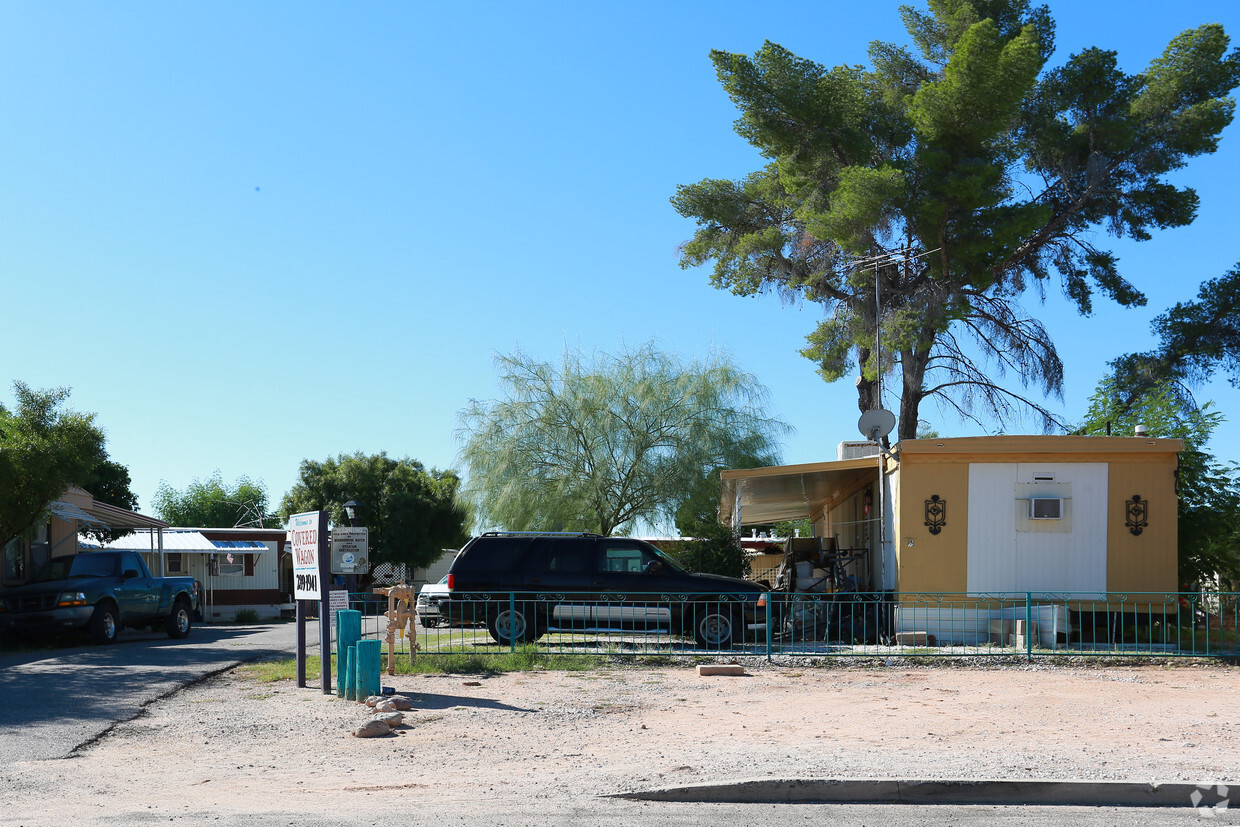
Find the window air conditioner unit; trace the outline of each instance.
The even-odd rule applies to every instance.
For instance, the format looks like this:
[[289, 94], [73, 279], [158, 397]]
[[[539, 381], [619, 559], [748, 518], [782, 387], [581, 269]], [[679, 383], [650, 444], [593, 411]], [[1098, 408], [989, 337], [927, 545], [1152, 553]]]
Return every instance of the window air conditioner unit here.
[[1029, 517], [1034, 520], [1058, 520], [1063, 518], [1063, 498], [1038, 498], [1029, 499], [1030, 508]]

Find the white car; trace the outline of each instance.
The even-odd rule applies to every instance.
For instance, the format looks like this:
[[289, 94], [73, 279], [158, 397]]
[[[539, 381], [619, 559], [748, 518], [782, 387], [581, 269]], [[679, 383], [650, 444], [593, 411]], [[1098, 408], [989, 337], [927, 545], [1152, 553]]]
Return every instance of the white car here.
[[419, 590], [415, 604], [415, 613], [421, 625], [425, 628], [431, 628], [440, 625], [440, 617], [439, 604], [450, 596], [447, 584], [447, 574], [438, 583], [427, 583]]

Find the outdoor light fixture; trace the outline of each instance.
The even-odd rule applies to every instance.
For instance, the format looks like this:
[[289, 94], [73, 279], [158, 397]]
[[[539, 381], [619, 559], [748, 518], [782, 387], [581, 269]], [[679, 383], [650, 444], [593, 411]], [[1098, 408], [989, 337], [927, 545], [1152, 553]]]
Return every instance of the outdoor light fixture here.
[[937, 494], [933, 494], [930, 499], [925, 500], [925, 523], [932, 535], [938, 535], [946, 524], [946, 501]]
[[1126, 514], [1125, 525], [1134, 536], [1139, 536], [1148, 525], [1148, 501], [1141, 498], [1139, 494], [1134, 494], [1131, 499], [1126, 501]]
[[358, 513], [362, 507], [362, 503], [355, 500], [350, 500], [343, 505], [351, 525], [356, 525]]

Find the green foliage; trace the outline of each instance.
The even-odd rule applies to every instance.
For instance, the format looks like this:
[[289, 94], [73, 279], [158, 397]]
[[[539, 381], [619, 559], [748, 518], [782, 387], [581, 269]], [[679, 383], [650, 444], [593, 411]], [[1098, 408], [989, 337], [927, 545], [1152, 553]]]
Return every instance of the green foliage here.
[[660, 544], [667, 554], [692, 571], [709, 573], [741, 578], [748, 577], [750, 573], [750, 562], [741, 545], [739, 536], [733, 529], [722, 525], [717, 520], [698, 523], [692, 539], [669, 544]]
[[598, 354], [588, 361], [578, 351], [566, 350], [558, 367], [517, 353], [496, 358], [504, 397], [486, 401], [473, 400], [460, 414], [463, 459], [470, 467], [467, 495], [485, 524], [513, 530], [584, 530], [608, 535], [641, 519], [651, 522], [672, 518], [679, 502], [710, 472], [754, 456], [772, 456], [772, 439], [788, 427], [762, 413], [766, 389], [717, 353], [704, 362], [684, 363], [649, 344], [617, 355]]
[[[1191, 157], [1213, 152], [1235, 106], [1228, 96], [1240, 80], [1240, 53], [1227, 51], [1228, 39], [1219, 25], [1207, 25], [1178, 35], [1144, 73], [1126, 75], [1111, 51], [1088, 48], [1053, 70], [1043, 71], [1054, 44], [1054, 23], [1045, 7], [1032, 8], [1026, 0], [930, 0], [928, 11], [901, 8], [913, 48], [879, 41], [870, 46], [871, 66], [824, 67], [768, 42], [753, 57], [719, 51], [710, 54], [721, 83], [741, 112], [735, 128], [770, 161], [764, 168], [739, 181], [706, 180], [678, 188], [672, 205], [699, 226], [682, 250], [682, 267], [713, 263], [712, 285], [745, 296], [768, 290], [827, 306], [803, 353], [829, 382], [858, 372], [859, 409], [880, 408], [876, 378], [897, 370], [902, 381], [899, 439], [915, 437], [921, 400], [934, 396], [968, 419], [979, 409], [1003, 422], [1032, 410], [1046, 428], [1059, 423], [1048, 408], [1000, 383], [1007, 374], [1049, 396], [1062, 392], [1062, 362], [1042, 323], [1022, 312], [1018, 299], [1032, 286], [1040, 294], [1053, 274], [1084, 315], [1099, 291], [1121, 305], [1143, 305], [1145, 296], [1121, 276], [1115, 255], [1097, 246], [1098, 229], [1144, 241], [1156, 229], [1187, 225], [1195, 216], [1197, 195], [1166, 180]], [[882, 314], [876, 312], [875, 282], [882, 295]], [[873, 347], [881, 329], [883, 354]]]
[[[70, 389], [33, 390], [19, 380], [13, 384], [16, 407], [12, 412], [0, 406], [0, 549], [13, 539], [24, 535], [47, 516], [48, 507], [72, 486], [85, 484], [107, 458], [104, 433], [94, 424], [95, 414], [78, 412], [64, 407]], [[101, 468], [102, 475], [110, 472]]]
[[[137, 497], [131, 488], [131, 479], [127, 467], [113, 461], [104, 452], [80, 485], [90, 493], [96, 501], [127, 510], [136, 512], [139, 506]], [[101, 541], [120, 538], [132, 533], [132, 529], [112, 529], [93, 524], [80, 527], [81, 531]]]
[[162, 480], [157, 489], [153, 505], [160, 518], [174, 526], [189, 527], [229, 528], [238, 526], [281, 527], [284, 521], [270, 514], [268, 496], [265, 486], [244, 476], [239, 477], [231, 484], [224, 483], [218, 470], [206, 480], [196, 478], [181, 492]]
[[1159, 380], [1192, 383], [1207, 380], [1219, 369], [1227, 373], [1233, 385], [1240, 384], [1240, 265], [1236, 265], [1224, 275], [1201, 284], [1195, 301], [1178, 303], [1155, 320], [1153, 327], [1161, 342], [1158, 351], [1124, 357], [1114, 366], [1123, 373], [1127, 386], [1143, 390]]
[[[534, 645], [517, 647], [515, 652], [504, 651], [485, 655], [461, 654], [418, 654], [411, 664], [407, 655], [398, 655], [395, 660], [396, 674], [459, 674], [474, 675], [532, 671], [588, 671], [605, 666], [604, 659], [594, 655], [540, 653]], [[252, 681], [267, 683], [296, 679], [296, 659], [257, 662], [241, 666], [238, 670], [242, 677]], [[318, 676], [321, 668], [320, 656], [308, 655], [306, 659], [306, 674]], [[331, 659], [333, 674], [336, 674], [337, 658], [333, 655]]]
[[1204, 447], [1214, 429], [1223, 421], [1223, 416], [1209, 404], [1199, 407], [1188, 403], [1166, 382], [1157, 382], [1135, 399], [1121, 390], [1120, 379], [1114, 374], [1101, 381], [1093, 396], [1081, 430], [1085, 433], [1106, 433], [1109, 424], [1112, 433], [1131, 434], [1138, 423], [1147, 426], [1152, 437], [1184, 439], [1186, 448], [1180, 454], [1177, 473], [1179, 578], [1184, 585], [1207, 582], [1216, 574], [1233, 583], [1240, 582], [1240, 476], [1235, 465], [1222, 465]]
[[375, 563], [385, 562], [402, 563], [412, 567], [423, 567], [435, 561], [445, 548], [459, 548], [468, 537], [468, 516], [456, 497], [460, 480], [452, 471], [426, 470], [420, 462], [411, 458], [391, 459], [383, 452], [371, 456], [357, 452], [350, 455], [342, 454], [321, 462], [302, 460], [298, 481], [283, 499], [280, 510], [285, 520], [290, 514], [325, 509], [334, 525], [348, 525], [344, 504], [352, 500], [361, 501], [363, 508], [357, 524], [368, 527], [371, 559]]

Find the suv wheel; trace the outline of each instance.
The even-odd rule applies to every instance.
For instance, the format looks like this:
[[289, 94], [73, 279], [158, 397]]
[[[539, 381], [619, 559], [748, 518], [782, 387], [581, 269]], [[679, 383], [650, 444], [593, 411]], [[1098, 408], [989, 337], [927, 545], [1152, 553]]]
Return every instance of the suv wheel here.
[[699, 647], [710, 649], [729, 649], [734, 643], [734, 622], [730, 611], [722, 608], [711, 608], [698, 611], [694, 616], [693, 631], [695, 640]]
[[492, 616], [488, 625], [488, 630], [492, 638], [501, 645], [510, 645], [514, 642], [520, 643], [535, 641], [543, 635], [536, 618], [536, 612], [530, 607], [519, 604], [514, 608], [502, 604]]

